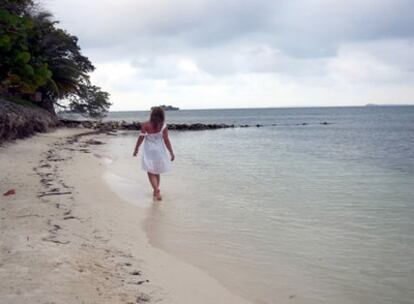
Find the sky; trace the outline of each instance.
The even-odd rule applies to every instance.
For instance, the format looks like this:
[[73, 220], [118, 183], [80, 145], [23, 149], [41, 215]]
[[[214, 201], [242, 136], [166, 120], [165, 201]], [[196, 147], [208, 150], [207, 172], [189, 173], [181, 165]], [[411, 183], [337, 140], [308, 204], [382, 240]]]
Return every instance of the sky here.
[[42, 0], [43, 6], [54, 14], [61, 27], [78, 37], [83, 54], [89, 57], [97, 69], [91, 75], [92, 82], [111, 94], [112, 111], [133, 110], [148, 110], [152, 105], [169, 104], [186, 109], [364, 105], [368, 103], [383, 104], [414, 104], [414, 0], [181, 0]]

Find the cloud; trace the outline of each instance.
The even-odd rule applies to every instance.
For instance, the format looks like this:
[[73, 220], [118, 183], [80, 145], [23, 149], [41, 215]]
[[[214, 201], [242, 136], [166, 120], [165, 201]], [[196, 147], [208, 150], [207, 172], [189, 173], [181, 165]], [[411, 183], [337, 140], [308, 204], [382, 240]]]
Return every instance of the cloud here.
[[328, 54], [328, 50], [334, 49], [345, 41], [412, 37], [414, 33], [414, 13], [412, 0], [377, 0], [373, 1], [339, 0], [297, 0], [269, 1], [259, 0], [253, 1], [181, 0], [159, 1], [142, 1], [131, 0], [111, 1], [49, 0], [51, 9], [58, 13], [63, 25], [72, 29], [77, 33], [88, 48], [114, 46], [139, 47], [145, 50], [171, 50], [181, 46], [193, 48], [207, 48], [226, 44], [231, 41], [248, 38], [263, 43], [268, 43], [290, 55], [317, 56]]
[[414, 59], [412, 55], [414, 52], [414, 40], [377, 40], [373, 41], [351, 44], [340, 47], [338, 51], [338, 56], [329, 61], [328, 68], [331, 74], [339, 81], [343, 82], [351, 79], [355, 82], [370, 83], [380, 85], [385, 85], [389, 83], [410, 83], [414, 82]]
[[306, 105], [361, 104], [380, 101], [395, 102], [413, 102], [414, 68], [413, 50], [414, 38], [414, 5], [411, 0], [339, 0], [335, 1], [329, 0], [234, 0], [230, 1], [204, 0], [171, 0], [167, 1], [151, 0], [121, 0], [117, 1], [101, 0], [46, 0], [45, 4], [61, 22], [61, 26], [78, 36], [83, 50], [98, 68], [92, 78], [113, 95], [114, 109], [136, 108], [135, 100], [139, 100], [144, 108], [159, 99], [186, 107], [215, 107], [279, 105]]

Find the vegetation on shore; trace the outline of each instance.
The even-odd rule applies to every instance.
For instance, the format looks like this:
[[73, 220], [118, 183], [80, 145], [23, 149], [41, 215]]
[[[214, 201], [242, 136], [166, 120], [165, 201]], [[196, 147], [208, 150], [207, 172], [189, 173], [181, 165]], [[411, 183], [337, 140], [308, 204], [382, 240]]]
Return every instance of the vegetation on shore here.
[[92, 72], [95, 68], [88, 58], [82, 54], [78, 42], [78, 38], [64, 30], [57, 27], [58, 23], [49, 12], [44, 10], [32, 0], [1, 0], [0, 5], [0, 95], [9, 100], [17, 97], [28, 100], [54, 114], [56, 106], [93, 117], [99, 117], [109, 110], [109, 93], [102, 91], [100, 87], [93, 85], [90, 81], [88, 73]]
[[[161, 106], [157, 106], [159, 107], [163, 109], [163, 110], [170, 111], [176, 111], [180, 109], [177, 107], [175, 107], [171, 105], [159, 105]], [[156, 107], [154, 106], [155, 107], [151, 107], [151, 111], [152, 110]]]

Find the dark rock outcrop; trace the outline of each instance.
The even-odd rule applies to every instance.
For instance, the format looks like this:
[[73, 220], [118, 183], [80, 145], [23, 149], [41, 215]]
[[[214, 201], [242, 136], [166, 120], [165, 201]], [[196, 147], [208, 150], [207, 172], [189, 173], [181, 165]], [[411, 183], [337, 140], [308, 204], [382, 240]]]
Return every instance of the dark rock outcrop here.
[[[141, 122], [111, 121], [106, 121], [74, 120], [61, 119], [60, 121], [62, 126], [71, 127], [69, 128], [78, 127], [82, 127], [92, 129], [103, 132], [109, 132], [119, 130], [141, 130]], [[205, 123], [170, 123], [167, 125], [169, 130], [180, 131], [189, 131], [210, 130], [230, 128], [244, 128], [255, 127], [259, 128], [269, 126], [276, 126], [279, 125], [275, 123], [266, 125], [262, 124], [251, 124], [253, 125], [245, 124], [239, 125], [219, 123], [215, 124]], [[305, 126], [309, 124], [304, 122], [296, 124], [298, 126]], [[325, 122], [319, 124], [326, 125], [331, 123]]]
[[[60, 121], [62, 126], [73, 128], [76, 127], [81, 127], [93, 129], [108, 132], [116, 130], [141, 130], [141, 122], [111, 121], [105, 121], [107, 122], [84, 120], [86, 121], [73, 120], [61, 119]], [[187, 124], [185, 123], [180, 124], [178, 123], [171, 123], [167, 125], [169, 130], [184, 131], [212, 130], [217, 129], [229, 128], [233, 128], [236, 126], [233, 124], [216, 124], [194, 123]]]
[[59, 126], [59, 120], [47, 111], [37, 107], [28, 107], [16, 104], [12, 102], [5, 100], [0, 97], [0, 143], [4, 142], [4, 141], [27, 137], [37, 132], [45, 132], [54, 127]]

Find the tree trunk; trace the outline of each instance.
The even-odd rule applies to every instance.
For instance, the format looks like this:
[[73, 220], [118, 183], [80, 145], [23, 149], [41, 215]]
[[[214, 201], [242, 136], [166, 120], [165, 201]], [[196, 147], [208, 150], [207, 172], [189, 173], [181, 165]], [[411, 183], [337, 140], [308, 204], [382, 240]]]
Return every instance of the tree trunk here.
[[54, 104], [53, 100], [49, 99], [47, 96], [43, 96], [42, 100], [38, 102], [37, 101], [37, 105], [41, 107], [46, 110], [53, 115], [56, 115], [55, 108], [54, 109]]

